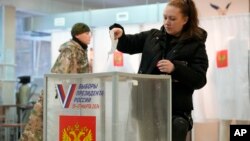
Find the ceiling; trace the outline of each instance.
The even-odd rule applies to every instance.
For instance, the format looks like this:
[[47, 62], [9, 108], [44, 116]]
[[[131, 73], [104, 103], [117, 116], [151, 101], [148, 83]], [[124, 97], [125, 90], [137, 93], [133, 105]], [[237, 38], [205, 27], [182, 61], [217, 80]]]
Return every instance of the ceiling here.
[[17, 8], [17, 17], [24, 17], [38, 15], [55, 14], [60, 13], [64, 13], [78, 11], [86, 10], [103, 9], [108, 8], [123, 7], [141, 5], [152, 4], [161, 3], [165, 3], [169, 0], [0, 0], [0, 5], [11, 5]]
[[98, 9], [109, 8], [120, 7], [129, 6], [142, 5], [149, 4], [162, 3], [168, 1], [166, 0], [50, 0], [53, 1], [63, 2], [67, 3], [81, 5], [85, 8], [88, 9]]

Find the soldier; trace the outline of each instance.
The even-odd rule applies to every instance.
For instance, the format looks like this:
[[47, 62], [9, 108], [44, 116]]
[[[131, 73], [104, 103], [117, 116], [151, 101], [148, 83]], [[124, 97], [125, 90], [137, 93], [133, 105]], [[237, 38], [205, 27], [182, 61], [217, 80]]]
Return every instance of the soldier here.
[[89, 68], [87, 52], [87, 46], [90, 42], [91, 37], [90, 30], [90, 29], [86, 24], [82, 23], [78, 23], [73, 26], [71, 31], [72, 39], [61, 45], [60, 50], [59, 48], [60, 54], [51, 70], [52, 73], [84, 73], [89, 72]]
[[[87, 46], [90, 42], [91, 36], [90, 29], [86, 24], [82, 23], [76, 23], [72, 28], [71, 32], [72, 38], [72, 39], [68, 41], [61, 45], [60, 50], [59, 48], [60, 53], [54, 65], [51, 70], [52, 73], [88, 73], [89, 71], [89, 65], [87, 53]], [[34, 106], [33, 110], [29, 118], [29, 120], [21, 137], [20, 141], [42, 141], [43, 133], [43, 93], [42, 91], [40, 99], [38, 101]]]

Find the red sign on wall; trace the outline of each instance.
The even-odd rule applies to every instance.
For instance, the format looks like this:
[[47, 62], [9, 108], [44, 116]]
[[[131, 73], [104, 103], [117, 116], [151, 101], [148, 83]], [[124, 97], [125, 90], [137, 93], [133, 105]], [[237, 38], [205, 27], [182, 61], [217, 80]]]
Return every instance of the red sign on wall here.
[[118, 51], [115, 51], [113, 55], [113, 62], [114, 66], [122, 67], [123, 65], [123, 53]]
[[220, 68], [227, 67], [228, 65], [228, 50], [221, 50], [217, 52], [216, 57], [217, 67]]
[[77, 141], [96, 141], [96, 117], [92, 116], [60, 116], [59, 119], [59, 140], [62, 141], [70, 141], [68, 140]]

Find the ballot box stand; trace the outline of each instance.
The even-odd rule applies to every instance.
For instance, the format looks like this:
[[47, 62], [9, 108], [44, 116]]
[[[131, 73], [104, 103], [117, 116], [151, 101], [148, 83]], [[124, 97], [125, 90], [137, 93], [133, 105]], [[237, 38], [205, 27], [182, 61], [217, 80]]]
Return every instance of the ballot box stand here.
[[45, 74], [45, 81], [44, 108], [43, 141], [60, 140], [58, 141], [73, 140], [110, 141], [153, 141], [171, 141], [171, 115], [172, 111], [171, 96], [171, 77], [168, 75], [154, 75], [136, 74], [117, 72], [109, 72], [105, 73], [81, 74]]

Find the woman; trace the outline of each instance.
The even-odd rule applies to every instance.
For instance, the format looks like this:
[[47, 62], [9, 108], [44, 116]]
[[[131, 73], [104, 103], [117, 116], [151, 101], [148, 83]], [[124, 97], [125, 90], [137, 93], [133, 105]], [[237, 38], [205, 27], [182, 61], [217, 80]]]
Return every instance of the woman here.
[[171, 75], [172, 79], [172, 124], [172, 141], [185, 141], [187, 132], [192, 129], [192, 121], [191, 112], [193, 109], [192, 95], [195, 89], [201, 89], [206, 83], [206, 73], [208, 66], [208, 59], [205, 47], [205, 42], [207, 34], [204, 30], [198, 27], [198, 19], [197, 10], [193, 1], [191, 0], [170, 0], [164, 10], [163, 16], [164, 18], [164, 23], [160, 30], [154, 29], [136, 34], [132, 35], [126, 35], [122, 26], [118, 24], [111, 25], [109, 29], [114, 31], [115, 37], [118, 41], [117, 49], [122, 52], [130, 54], [142, 53], [142, 57], [138, 73], [143, 74], [166, 74]]

